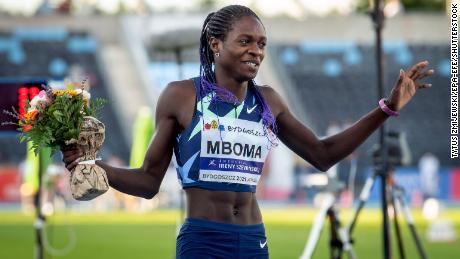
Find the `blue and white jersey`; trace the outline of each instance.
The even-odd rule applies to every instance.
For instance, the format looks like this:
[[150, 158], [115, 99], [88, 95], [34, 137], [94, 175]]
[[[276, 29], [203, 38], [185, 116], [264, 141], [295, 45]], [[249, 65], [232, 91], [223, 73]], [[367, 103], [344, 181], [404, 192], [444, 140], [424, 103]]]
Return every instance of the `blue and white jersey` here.
[[184, 189], [190, 187], [197, 187], [205, 189], [242, 192], [255, 192], [257, 184], [261, 176], [263, 165], [269, 150], [269, 143], [263, 127], [260, 111], [261, 106], [252, 90], [248, 88], [246, 99], [238, 106], [224, 102], [212, 100], [212, 93], [204, 97], [200, 97], [200, 78], [198, 77], [193, 80], [197, 95], [195, 110], [191, 124], [180, 134], [176, 138], [174, 149], [178, 177]]

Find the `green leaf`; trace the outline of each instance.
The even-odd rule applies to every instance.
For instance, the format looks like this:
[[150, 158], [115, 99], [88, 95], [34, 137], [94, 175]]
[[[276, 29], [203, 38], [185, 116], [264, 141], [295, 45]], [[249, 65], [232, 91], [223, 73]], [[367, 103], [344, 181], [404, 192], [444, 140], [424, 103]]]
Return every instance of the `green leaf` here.
[[53, 113], [54, 118], [59, 122], [63, 122], [62, 116], [63, 118], [63, 113], [61, 111], [57, 110], [56, 109]]

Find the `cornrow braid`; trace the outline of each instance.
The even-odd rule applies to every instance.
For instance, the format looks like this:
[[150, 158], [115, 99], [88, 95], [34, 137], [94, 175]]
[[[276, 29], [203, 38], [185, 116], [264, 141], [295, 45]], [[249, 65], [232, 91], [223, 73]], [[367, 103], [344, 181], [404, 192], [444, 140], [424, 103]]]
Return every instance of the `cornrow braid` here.
[[[211, 12], [206, 18], [203, 24], [200, 39], [200, 78], [201, 88], [200, 96], [203, 97], [211, 93], [212, 95], [212, 102], [216, 100], [239, 105], [241, 101], [229, 91], [222, 87], [217, 86], [214, 68], [215, 63], [214, 54], [209, 45], [209, 40], [213, 37], [218, 39], [224, 41], [231, 30], [234, 23], [242, 17], [250, 16], [255, 18], [260, 22], [260, 18], [250, 8], [239, 5], [229, 5], [215, 12]], [[256, 86], [254, 80], [251, 80], [247, 86], [252, 89], [261, 105], [259, 112], [261, 116], [264, 127], [264, 132], [269, 140], [271, 146], [276, 146], [277, 140], [276, 136], [277, 130], [275, 119], [267, 103]]]

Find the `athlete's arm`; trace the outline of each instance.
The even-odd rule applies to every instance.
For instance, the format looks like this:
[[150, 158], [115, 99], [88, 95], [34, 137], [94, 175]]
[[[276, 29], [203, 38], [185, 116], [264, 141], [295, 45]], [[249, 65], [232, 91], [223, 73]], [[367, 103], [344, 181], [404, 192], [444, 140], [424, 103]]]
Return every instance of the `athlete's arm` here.
[[[372, 111], [346, 130], [333, 136], [324, 139], [320, 139], [308, 128], [295, 118], [289, 109], [276, 92], [271, 90], [273, 97], [267, 99], [275, 99], [278, 104], [275, 109], [272, 109], [276, 118], [279, 139], [294, 152], [317, 168], [322, 171], [327, 171], [333, 165], [351, 153], [355, 149], [373, 132], [383, 123], [388, 116], [378, 108]], [[277, 115], [274, 111], [278, 111]]]
[[[156, 132], [146, 154], [143, 164], [140, 168], [131, 169], [112, 167], [101, 161], [96, 161], [97, 165], [101, 167], [106, 171], [110, 186], [124, 193], [149, 199], [154, 197], [158, 192], [160, 186], [170, 162], [174, 143], [174, 139], [179, 129], [177, 119], [178, 109], [181, 109], [177, 102], [184, 93], [177, 84], [171, 83], [161, 94], [157, 105], [155, 118], [156, 122]], [[64, 158], [67, 169], [71, 170], [78, 162], [78, 158], [82, 156], [82, 152], [78, 150], [73, 149], [69, 150], [63, 150]]]
[[[286, 144], [289, 148], [321, 171], [326, 171], [333, 165], [347, 156], [352, 152], [370, 136], [389, 116], [378, 107], [364, 116], [349, 128], [335, 135], [320, 140], [311, 130], [306, 127], [295, 118], [279, 95], [271, 87], [263, 87], [262, 92], [269, 103], [276, 120], [278, 128], [278, 136], [282, 142]], [[423, 88], [430, 88], [430, 84], [416, 82], [417, 80], [422, 79], [433, 74], [434, 70], [422, 71], [428, 64], [428, 62], [420, 62], [412, 67], [407, 73], [401, 72], [398, 80], [390, 95], [389, 101], [391, 109], [398, 111], [408, 103], [415, 93], [416, 89]]]
[[336, 135], [324, 139], [320, 139], [308, 128], [301, 123], [291, 112], [283, 100], [272, 88], [264, 87], [263, 93], [270, 106], [275, 117], [278, 129], [278, 136], [281, 141], [293, 151], [321, 171], [326, 171], [333, 165], [351, 153], [356, 148], [379, 126], [383, 123], [388, 116], [378, 108], [375, 109], [346, 130]]

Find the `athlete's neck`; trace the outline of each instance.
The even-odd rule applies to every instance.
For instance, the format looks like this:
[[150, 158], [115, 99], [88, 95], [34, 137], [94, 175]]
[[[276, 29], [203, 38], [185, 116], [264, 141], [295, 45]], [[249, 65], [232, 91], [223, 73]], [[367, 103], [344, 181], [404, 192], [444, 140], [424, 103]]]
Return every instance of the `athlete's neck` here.
[[217, 85], [220, 87], [224, 88], [229, 91], [239, 99], [237, 100], [243, 101], [245, 98], [247, 93], [248, 81], [239, 82], [239, 81], [233, 78], [227, 76], [223, 76], [219, 74], [221, 73], [216, 73], [216, 77]]

